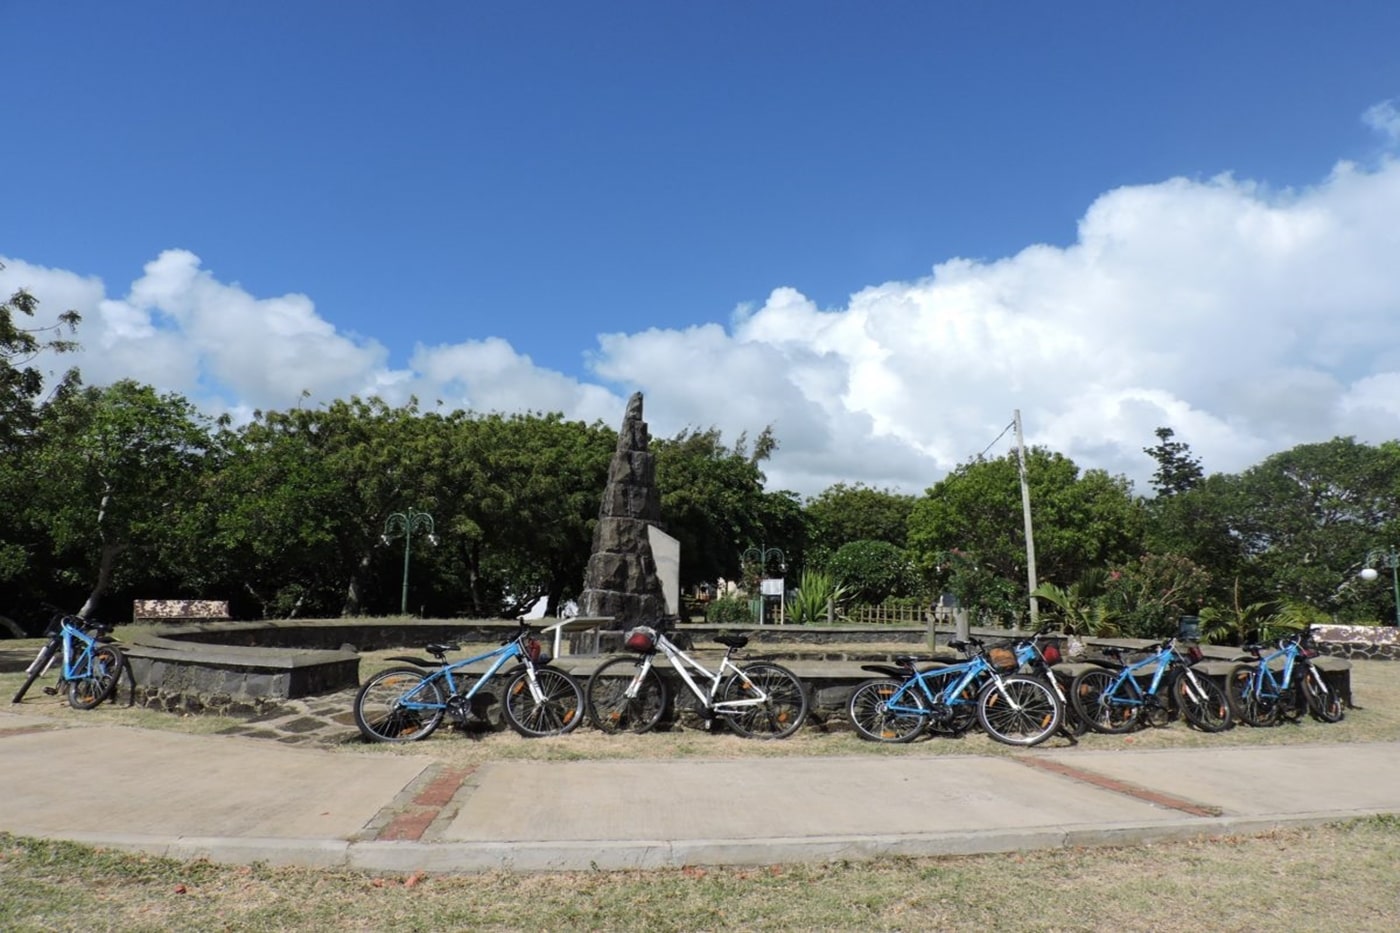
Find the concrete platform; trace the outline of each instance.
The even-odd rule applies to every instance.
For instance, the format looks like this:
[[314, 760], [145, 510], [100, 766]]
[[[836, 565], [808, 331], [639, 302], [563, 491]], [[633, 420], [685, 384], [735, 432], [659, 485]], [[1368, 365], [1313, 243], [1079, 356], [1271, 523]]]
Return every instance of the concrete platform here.
[[[10, 785], [0, 800], [0, 830], [178, 857], [396, 871], [583, 870], [958, 854], [1144, 841], [1252, 831], [1400, 811], [1400, 743], [1381, 743], [1136, 751], [1031, 750], [1008, 756], [871, 756], [662, 761], [491, 762], [476, 768], [453, 768], [428, 757], [345, 753], [238, 736], [192, 736], [112, 726], [58, 725], [44, 717], [0, 711], [0, 753]], [[57, 790], [57, 780], [71, 781], [86, 805]]]

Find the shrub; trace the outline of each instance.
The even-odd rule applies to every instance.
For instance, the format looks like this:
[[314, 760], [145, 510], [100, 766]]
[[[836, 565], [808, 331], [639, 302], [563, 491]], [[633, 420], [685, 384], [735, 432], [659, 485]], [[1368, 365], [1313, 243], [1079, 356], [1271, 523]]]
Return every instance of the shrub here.
[[801, 576], [800, 584], [786, 603], [787, 614], [791, 621], [798, 624], [811, 624], [827, 621], [828, 605], [840, 605], [848, 595], [845, 587], [837, 584], [831, 574], [813, 570], [804, 570]]
[[729, 595], [712, 600], [706, 608], [705, 617], [707, 623], [720, 625], [739, 624], [751, 624], [754, 620], [749, 598], [742, 595]]
[[865, 540], [850, 542], [838, 549], [829, 562], [827, 569], [839, 584], [845, 588], [852, 600], [863, 603], [879, 604], [890, 598], [912, 595], [918, 588], [918, 578], [911, 560], [904, 550], [886, 541]]

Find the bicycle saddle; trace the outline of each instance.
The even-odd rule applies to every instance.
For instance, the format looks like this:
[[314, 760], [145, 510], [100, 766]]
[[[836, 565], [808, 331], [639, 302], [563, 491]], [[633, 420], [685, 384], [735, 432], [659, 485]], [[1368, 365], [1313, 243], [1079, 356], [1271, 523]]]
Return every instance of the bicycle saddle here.
[[750, 639], [747, 636], [722, 633], [715, 636], [714, 640], [718, 643], [730, 648], [741, 648], [747, 645]]

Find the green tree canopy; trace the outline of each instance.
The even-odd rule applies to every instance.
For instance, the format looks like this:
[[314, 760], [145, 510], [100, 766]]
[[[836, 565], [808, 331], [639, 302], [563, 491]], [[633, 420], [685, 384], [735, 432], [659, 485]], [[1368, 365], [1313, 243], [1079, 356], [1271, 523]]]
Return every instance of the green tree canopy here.
[[[1017, 456], [1013, 453], [995, 460], [976, 459], [955, 469], [915, 503], [909, 521], [909, 551], [936, 588], [954, 593], [965, 605], [978, 607], [998, 618], [1015, 619], [1027, 604], [1026, 547]], [[1142, 515], [1127, 480], [1099, 470], [1081, 471], [1068, 457], [1039, 448], [1028, 451], [1026, 472], [1031, 502], [1039, 581], [1076, 581], [1089, 569], [1123, 561], [1141, 551]]]

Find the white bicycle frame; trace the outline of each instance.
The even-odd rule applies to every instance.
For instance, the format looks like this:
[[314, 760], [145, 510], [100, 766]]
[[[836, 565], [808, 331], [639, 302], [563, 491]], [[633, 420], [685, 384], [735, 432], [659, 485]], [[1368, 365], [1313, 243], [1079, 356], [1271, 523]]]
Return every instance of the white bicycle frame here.
[[[656, 651], [646, 653], [626, 691], [627, 697], [634, 697], [648, 672], [654, 667], [657, 651], [665, 655], [672, 667], [699, 701], [703, 703], [709, 712], [719, 715], [736, 713], [745, 708], [760, 705], [768, 700], [768, 695], [748, 678], [731, 659], [732, 649], [727, 649], [716, 672], [712, 672], [673, 643], [663, 633], [658, 632], [655, 639]], [[739, 677], [753, 696], [744, 699], [716, 701], [715, 697], [728, 671]], [[704, 675], [710, 682], [709, 693], [703, 690], [687, 668]]]

